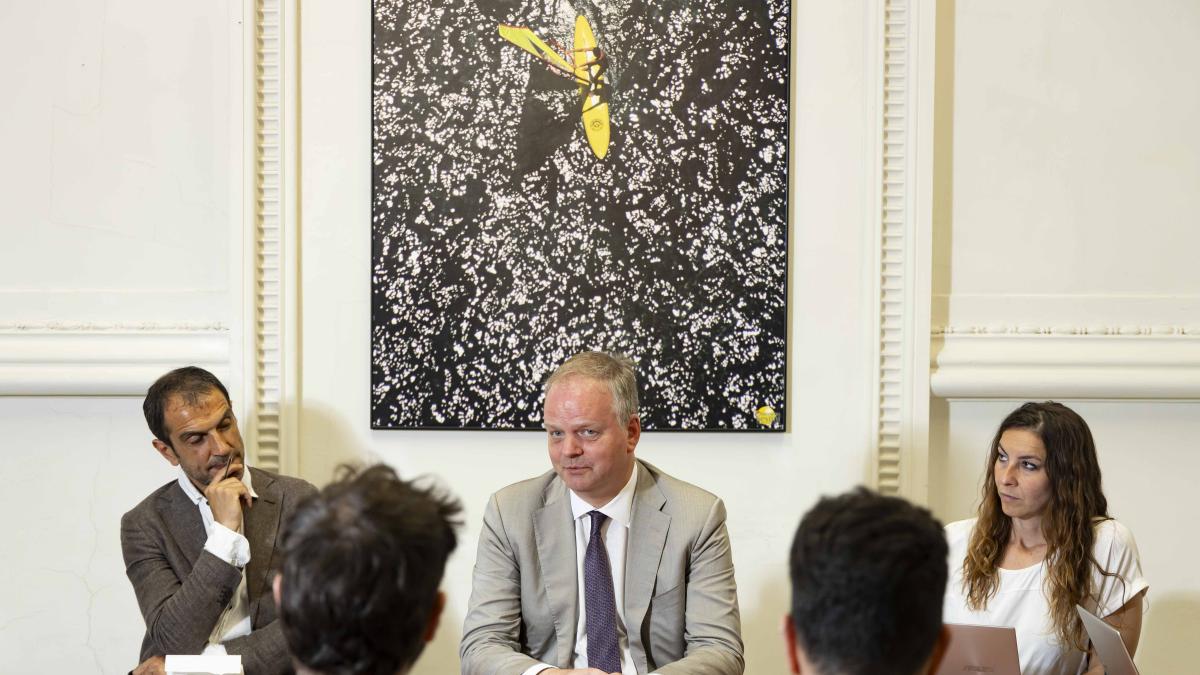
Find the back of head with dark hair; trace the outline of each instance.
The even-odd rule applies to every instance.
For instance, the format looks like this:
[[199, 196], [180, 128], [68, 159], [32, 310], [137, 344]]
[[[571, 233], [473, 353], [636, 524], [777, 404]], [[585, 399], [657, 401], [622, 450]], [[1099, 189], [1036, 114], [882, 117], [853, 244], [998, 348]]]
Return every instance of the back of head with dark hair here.
[[205, 369], [194, 366], [187, 366], [170, 371], [156, 380], [148, 390], [143, 403], [143, 412], [149, 428], [156, 438], [170, 447], [170, 432], [165, 425], [165, 410], [172, 396], [180, 395], [188, 405], [194, 405], [204, 396], [214, 390], [219, 391], [228, 403], [232, 405], [226, 388], [217, 377]]
[[375, 465], [358, 473], [344, 466], [342, 477], [299, 505], [284, 530], [279, 613], [288, 647], [300, 666], [329, 675], [393, 675], [411, 668], [423, 649], [430, 619], [438, 609], [438, 590], [446, 562], [457, 543], [455, 531], [461, 507], [457, 501], [430, 488], [420, 488], [400, 479], [389, 466]]
[[914, 673], [928, 660], [942, 628], [943, 597], [947, 579], [947, 545], [942, 526], [928, 511], [899, 498], [882, 496], [861, 487], [844, 495], [823, 498], [802, 518], [791, 549], [792, 618], [799, 642], [809, 660], [822, 674], [863, 675], [874, 673]]

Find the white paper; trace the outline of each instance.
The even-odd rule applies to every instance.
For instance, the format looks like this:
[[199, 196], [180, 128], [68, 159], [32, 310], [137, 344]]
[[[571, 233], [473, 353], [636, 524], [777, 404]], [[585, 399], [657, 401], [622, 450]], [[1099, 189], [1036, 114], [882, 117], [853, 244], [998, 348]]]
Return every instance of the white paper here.
[[165, 660], [165, 668], [167, 675], [244, 675], [240, 655], [213, 655], [166, 655]]

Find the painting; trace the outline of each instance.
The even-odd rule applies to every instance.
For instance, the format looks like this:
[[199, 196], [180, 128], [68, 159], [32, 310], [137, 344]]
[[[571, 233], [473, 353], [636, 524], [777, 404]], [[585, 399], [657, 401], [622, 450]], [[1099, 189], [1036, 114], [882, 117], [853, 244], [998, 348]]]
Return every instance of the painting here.
[[371, 426], [380, 429], [541, 429], [542, 382], [566, 357], [588, 348], [624, 352], [638, 364], [642, 424], [647, 430], [785, 430], [787, 350], [789, 3], [784, 0], [671, 0], [649, 3], [638, 0], [500, 0], [494, 1], [374, 0], [373, 52], [372, 339]]

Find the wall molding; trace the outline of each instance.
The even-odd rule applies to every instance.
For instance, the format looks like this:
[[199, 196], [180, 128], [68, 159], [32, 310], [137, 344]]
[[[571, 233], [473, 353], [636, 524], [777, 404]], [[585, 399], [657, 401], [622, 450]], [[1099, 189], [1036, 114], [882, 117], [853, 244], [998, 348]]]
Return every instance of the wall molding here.
[[0, 396], [143, 396], [151, 383], [164, 372], [184, 364], [200, 365], [221, 377], [228, 375], [230, 359], [230, 331], [220, 324], [100, 323], [68, 322], [9, 322], [0, 326]]
[[1091, 327], [1112, 325], [1133, 326], [1164, 324], [1191, 324], [1197, 328], [1196, 317], [1200, 317], [1200, 294], [1062, 293], [1025, 294], [1017, 293], [977, 293], [963, 292], [951, 294], [942, 293], [933, 296], [933, 314], [939, 323], [955, 328], [986, 327], [995, 326], [998, 320], [1024, 328]]
[[1184, 325], [1045, 326], [996, 324], [983, 327], [969, 326], [944, 327], [932, 334], [931, 393], [946, 399], [999, 398], [1028, 399], [1032, 398], [1158, 400], [1200, 400], [1200, 326]]
[[874, 381], [876, 408], [873, 412], [875, 457], [874, 484], [884, 494], [901, 494], [921, 502], [928, 500], [929, 341], [931, 282], [933, 105], [933, 59], [935, 3], [927, 0], [881, 0], [877, 6], [876, 103], [873, 134], [874, 200], [872, 217], [878, 246], [874, 262], [877, 277], [875, 330], [876, 366]]
[[219, 322], [149, 322], [63, 321], [10, 321], [0, 323], [0, 332], [25, 333], [76, 333], [85, 334], [119, 332], [139, 333], [144, 332], [166, 333], [177, 332], [228, 332], [228, 326]]
[[1179, 336], [1200, 336], [1200, 324], [1178, 325], [1165, 324], [1143, 325], [1134, 324], [1040, 325], [1025, 323], [1014, 323], [994, 322], [983, 325], [964, 325], [934, 326], [931, 331], [932, 337], [975, 335], [1012, 336], [1154, 336], [1158, 337]]
[[263, 468], [296, 475], [298, 468], [296, 421], [286, 405], [297, 401], [297, 262], [296, 167], [297, 72], [295, 0], [254, 0], [253, 9], [252, 74], [246, 78], [253, 90], [248, 97], [253, 103], [252, 135], [246, 141], [253, 150], [252, 221], [247, 244], [252, 258], [251, 283], [246, 286], [249, 325], [254, 328], [246, 332], [248, 354], [253, 354], [252, 373], [247, 373], [252, 401], [252, 414], [248, 431], [248, 446], [255, 449], [254, 461]]

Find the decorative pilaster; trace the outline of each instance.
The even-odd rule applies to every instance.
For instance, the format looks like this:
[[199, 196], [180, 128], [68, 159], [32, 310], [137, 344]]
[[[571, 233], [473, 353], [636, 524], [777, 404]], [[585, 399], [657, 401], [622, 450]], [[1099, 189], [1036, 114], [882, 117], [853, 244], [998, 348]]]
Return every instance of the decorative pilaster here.
[[253, 307], [252, 331], [254, 364], [252, 447], [256, 448], [255, 462], [264, 468], [295, 473], [297, 452], [294, 419], [287, 406], [295, 406], [297, 393], [296, 360], [296, 229], [294, 177], [295, 153], [295, 89], [294, 0], [256, 0], [254, 54], [254, 240], [252, 244], [254, 265], [251, 303]]
[[880, 0], [882, 18], [878, 54], [881, 66], [878, 82], [877, 172], [877, 356], [875, 429], [877, 489], [886, 494], [901, 494], [921, 502], [926, 499], [929, 390], [930, 261], [932, 181], [932, 59], [934, 2], [918, 0]]

